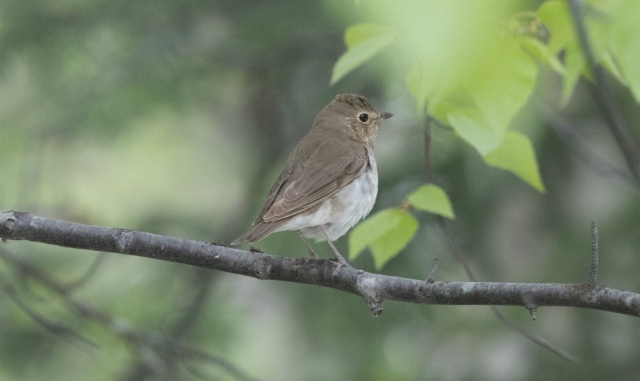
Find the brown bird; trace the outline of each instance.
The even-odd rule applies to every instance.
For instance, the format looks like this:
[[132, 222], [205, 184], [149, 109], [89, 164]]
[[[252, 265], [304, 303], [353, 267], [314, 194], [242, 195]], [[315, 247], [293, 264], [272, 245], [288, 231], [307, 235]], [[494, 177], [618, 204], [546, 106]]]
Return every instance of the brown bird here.
[[272, 186], [266, 201], [249, 231], [234, 241], [232, 246], [243, 242], [254, 243], [274, 232], [295, 230], [307, 246], [312, 258], [318, 258], [305, 238], [313, 238], [317, 241], [326, 240], [339, 260], [334, 275], [340, 268], [348, 264], [331, 242], [340, 237], [372, 210], [376, 198], [378, 183], [377, 168], [373, 153], [373, 142], [377, 134], [379, 121], [392, 117], [392, 113], [378, 113], [364, 96], [353, 94], [340, 94], [317, 115], [309, 132], [296, 146], [287, 161], [285, 168]]

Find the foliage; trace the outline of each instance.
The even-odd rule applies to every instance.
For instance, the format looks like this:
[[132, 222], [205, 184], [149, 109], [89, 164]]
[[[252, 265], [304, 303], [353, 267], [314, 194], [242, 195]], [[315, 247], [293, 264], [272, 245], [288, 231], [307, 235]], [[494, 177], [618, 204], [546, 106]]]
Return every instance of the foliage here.
[[396, 256], [410, 242], [418, 228], [418, 220], [408, 212], [409, 206], [425, 211], [452, 219], [455, 218], [451, 202], [443, 189], [433, 184], [425, 184], [409, 195], [402, 208], [391, 208], [380, 211], [355, 227], [349, 237], [349, 250], [351, 259], [355, 259], [367, 246], [371, 249], [376, 267], [380, 269], [390, 260]]
[[[540, 74], [539, 65], [562, 75], [563, 87], [559, 103], [563, 106], [568, 103], [581, 76], [591, 79], [574, 27], [567, 3], [559, 0], [550, 0], [542, 3], [536, 12], [511, 12], [508, 4], [499, 1], [478, 10], [477, 5], [442, 4], [434, 2], [410, 3], [403, 4], [403, 17], [395, 18], [384, 24], [359, 24], [349, 27], [345, 33], [347, 50], [336, 62], [331, 82], [335, 83], [358, 66], [372, 59], [384, 49], [395, 48], [413, 63], [406, 73], [406, 85], [416, 101], [418, 114], [437, 119], [451, 126], [458, 136], [476, 149], [488, 165], [511, 172], [540, 192], [545, 191], [532, 143], [526, 135], [511, 130], [513, 118], [530, 98]], [[637, 0], [623, 0], [610, 2], [590, 1], [587, 23], [598, 63], [602, 65], [640, 100], [640, 29], [636, 17], [640, 12]], [[440, 17], [455, 12], [457, 18], [467, 21], [461, 33], [449, 25], [429, 25], [430, 20], [410, 16], [431, 14]], [[372, 8], [395, 9], [389, 1], [372, 1]], [[446, 62], [463, 61], [449, 66], [439, 64], [444, 54]], [[402, 70], [403, 66], [393, 60], [392, 70]], [[489, 18], [487, 7], [502, 17]], [[350, 247], [361, 248], [358, 243]], [[396, 256], [399, 251], [387, 255]]]
[[[504, 138], [516, 130], [530, 139], [546, 193], [539, 193], [510, 172], [486, 166], [483, 155], [456, 132], [446, 118], [432, 123], [434, 183], [424, 184], [423, 119], [451, 103], [461, 115], [485, 114], [467, 89], [445, 85], [462, 82], [479, 90], [495, 62], [486, 49], [514, 39], [536, 64], [534, 96], [545, 103], [560, 104], [567, 68], [567, 48], [549, 48], [551, 26], [538, 20], [543, 1], [418, 1], [345, 0], [85, 1], [0, 1], [0, 210], [18, 210], [54, 219], [136, 230], [208, 242], [231, 241], [248, 228], [292, 148], [308, 130], [316, 113], [338, 93], [352, 92], [367, 96], [381, 110], [396, 113], [382, 127], [376, 145], [380, 184], [373, 217], [388, 208], [421, 224], [400, 255], [385, 263], [382, 273], [424, 280], [435, 256], [440, 259], [435, 281], [467, 280], [430, 213], [419, 206], [438, 202], [411, 194], [435, 183], [445, 191], [457, 218], [450, 227], [480, 280], [526, 282], [582, 282], [588, 277], [589, 225], [594, 218], [600, 225], [601, 271], [597, 280], [608, 286], [638, 291], [640, 202], [609, 168], [621, 166], [582, 71], [560, 116], [577, 129], [590, 158], [610, 165], [593, 168], [576, 157], [552, 129], [536, 102], [526, 102], [509, 123]], [[501, 308], [508, 316], [584, 360], [579, 364], [567, 364], [499, 324], [485, 307], [426, 306], [389, 302], [378, 319], [358, 297], [321, 288], [262, 281], [214, 271], [202, 274], [190, 266], [109, 253], [93, 273], [89, 270], [97, 253], [15, 241], [0, 246], [63, 285], [69, 298], [114, 318], [115, 325], [96, 324], [69, 311], [65, 299], [0, 260], [0, 281], [12, 284], [20, 301], [40, 316], [69, 328], [98, 345], [98, 349], [64, 339], [39, 324], [2, 289], [0, 299], [0, 380], [233, 379], [217, 365], [184, 360], [184, 352], [165, 353], [113, 333], [116, 329], [148, 332], [153, 343], [167, 333], [198, 349], [228, 361], [257, 379], [292, 380], [356, 379], [521, 380], [560, 379], [637, 379], [640, 360], [637, 321], [630, 317], [577, 309], [540, 308], [535, 323], [524, 308]], [[638, 1], [590, 1], [585, 13], [592, 42], [598, 36], [610, 53], [596, 48], [600, 63], [612, 74], [612, 93], [630, 126], [638, 126]], [[393, 42], [329, 87], [333, 66], [345, 49], [341, 37], [351, 26], [364, 24], [394, 37]], [[281, 232], [254, 245], [269, 254], [308, 257], [308, 250], [294, 232]], [[379, 261], [368, 255], [359, 255], [350, 265], [374, 272]], [[322, 260], [335, 257], [327, 244], [310, 243]], [[356, 45], [373, 28], [353, 29], [349, 44]], [[415, 93], [425, 99], [415, 99], [404, 83], [413, 69]], [[334, 243], [344, 255], [350, 247], [346, 236]]]
[[433, 184], [428, 184], [422, 186], [408, 196], [407, 202], [416, 209], [436, 214], [453, 220], [455, 217], [451, 203], [443, 189]]
[[366, 246], [370, 247], [377, 268], [381, 268], [401, 250], [404, 248], [414, 235], [418, 227], [418, 222], [416, 218], [404, 210], [396, 208], [391, 208], [378, 212], [359, 225], [351, 234], [349, 243], [350, 247], [350, 259], [355, 259], [362, 251]]

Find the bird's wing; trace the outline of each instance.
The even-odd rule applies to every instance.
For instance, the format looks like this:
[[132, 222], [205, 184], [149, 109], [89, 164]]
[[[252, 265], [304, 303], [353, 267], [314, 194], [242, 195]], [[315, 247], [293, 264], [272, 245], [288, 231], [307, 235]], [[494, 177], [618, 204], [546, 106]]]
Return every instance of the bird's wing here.
[[290, 165], [291, 157], [290, 157], [284, 170], [280, 174], [272, 186], [270, 190], [266, 201], [255, 220], [253, 223], [254, 226], [259, 222], [263, 221], [263, 217], [265, 214], [273, 204], [276, 199], [282, 188], [290, 177], [294, 169], [294, 167]]
[[[349, 184], [366, 170], [368, 163], [368, 154], [365, 146], [354, 147], [354, 145], [342, 143], [332, 145], [324, 144], [318, 145], [306, 159], [298, 161], [296, 165], [288, 165], [273, 186], [266, 204], [258, 217], [257, 222], [261, 219], [266, 222], [276, 222], [304, 211], [320, 203], [335, 194], [343, 187]], [[330, 158], [332, 165], [324, 165]]]

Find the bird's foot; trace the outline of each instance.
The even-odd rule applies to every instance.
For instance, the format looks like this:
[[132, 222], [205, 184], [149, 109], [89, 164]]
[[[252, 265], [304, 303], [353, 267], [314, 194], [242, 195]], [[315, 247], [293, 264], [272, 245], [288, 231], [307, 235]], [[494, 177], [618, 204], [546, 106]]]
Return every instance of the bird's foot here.
[[302, 234], [300, 230], [296, 231], [296, 232], [303, 242], [304, 242], [308, 249], [310, 254], [310, 257], [313, 259], [318, 259], [318, 257], [309, 244]]
[[349, 268], [351, 267], [341, 255], [337, 260], [336, 263], [336, 267], [332, 275], [332, 282], [335, 277], [340, 269], [340, 268], [345, 267]]

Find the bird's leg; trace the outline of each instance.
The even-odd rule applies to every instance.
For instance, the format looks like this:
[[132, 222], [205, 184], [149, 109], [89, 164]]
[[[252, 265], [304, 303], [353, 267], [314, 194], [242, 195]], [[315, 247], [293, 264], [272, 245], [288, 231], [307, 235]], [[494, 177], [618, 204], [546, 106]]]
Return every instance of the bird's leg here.
[[345, 266], [349, 266], [347, 262], [338, 251], [335, 247], [333, 243], [328, 237], [320, 225], [317, 226], [318, 229], [325, 238], [327, 242], [330, 246], [334, 252], [338, 259], [337, 267], [332, 275], [335, 276], [341, 267]]
[[303, 242], [304, 242], [308, 249], [311, 257], [313, 259], [318, 259], [318, 257], [300, 231], [298, 229], [297, 233]]

